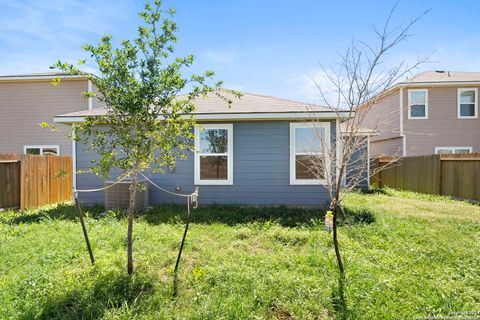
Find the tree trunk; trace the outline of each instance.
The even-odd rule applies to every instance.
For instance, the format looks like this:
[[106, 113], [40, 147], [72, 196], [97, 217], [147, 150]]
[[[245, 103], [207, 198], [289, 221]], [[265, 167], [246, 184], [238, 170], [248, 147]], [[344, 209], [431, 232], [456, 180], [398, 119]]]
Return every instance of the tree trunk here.
[[128, 213], [128, 219], [127, 242], [127, 271], [129, 275], [132, 275], [134, 270], [133, 263], [133, 224], [135, 207], [137, 186], [137, 181], [138, 175], [136, 172], [131, 175], [130, 195]]
[[337, 234], [337, 217], [339, 209], [337, 200], [332, 201], [333, 221], [333, 240], [335, 252], [337, 260], [338, 267], [341, 274], [343, 277], [344, 272], [344, 268], [339, 246]]

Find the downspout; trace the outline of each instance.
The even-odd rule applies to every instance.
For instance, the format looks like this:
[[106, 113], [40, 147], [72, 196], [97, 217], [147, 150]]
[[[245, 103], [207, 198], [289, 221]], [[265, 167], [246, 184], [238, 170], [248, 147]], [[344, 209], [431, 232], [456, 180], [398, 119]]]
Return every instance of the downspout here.
[[75, 129], [75, 124], [73, 124], [72, 127], [72, 179], [73, 189], [75, 190], [77, 189], [76, 172], [76, 145], [75, 134], [76, 136]]
[[[342, 134], [340, 128], [340, 121], [337, 117], [336, 122], [335, 131], [335, 153], [336, 173], [336, 177], [338, 177], [340, 169], [339, 167], [340, 163], [341, 150], [342, 146], [342, 141], [340, 135]], [[346, 171], [345, 169], [344, 176], [342, 179], [342, 186], [345, 186], [345, 181]], [[336, 182], [337, 178], [335, 178]]]
[[371, 171], [370, 164], [370, 137], [371, 136], [367, 135], [367, 188], [370, 189], [370, 169]]
[[[88, 97], [88, 110], [90, 110], [90, 112], [93, 108], [93, 97]], [[92, 84], [91, 80], [88, 80], [88, 85], [87, 85], [88, 87], [87, 88], [88, 92], [92, 92]]]
[[406, 155], [406, 137], [404, 133], [404, 115], [403, 111], [404, 109], [403, 88], [400, 88], [399, 93], [399, 106], [400, 126], [400, 135], [402, 138], [402, 156], [405, 157]]

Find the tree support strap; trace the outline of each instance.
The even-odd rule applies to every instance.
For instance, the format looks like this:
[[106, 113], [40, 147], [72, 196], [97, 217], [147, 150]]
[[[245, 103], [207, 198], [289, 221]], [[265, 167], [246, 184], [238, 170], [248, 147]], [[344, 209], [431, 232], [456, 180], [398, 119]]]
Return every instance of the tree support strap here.
[[[160, 190], [170, 194], [176, 196], [186, 197], [187, 201], [187, 212], [186, 223], [181, 243], [177, 257], [174, 270], [174, 282], [173, 295], [176, 296], [178, 292], [178, 271], [180, 263], [181, 257], [185, 243], [191, 218], [192, 209], [198, 208], [198, 201], [199, 193], [198, 186], [192, 194], [185, 194], [175, 193], [167, 190], [159, 186], [152, 181], [146, 176], [142, 173], [139, 173], [154, 186]], [[78, 190], [74, 189], [73, 193], [77, 211], [80, 221], [85, 240], [89, 254], [92, 265], [93, 265], [95, 261], [84, 220], [84, 216], [78, 199], [78, 192], [96, 192], [104, 190], [109, 188], [125, 179], [123, 176], [116, 181], [112, 184], [102, 188], [85, 190]]]

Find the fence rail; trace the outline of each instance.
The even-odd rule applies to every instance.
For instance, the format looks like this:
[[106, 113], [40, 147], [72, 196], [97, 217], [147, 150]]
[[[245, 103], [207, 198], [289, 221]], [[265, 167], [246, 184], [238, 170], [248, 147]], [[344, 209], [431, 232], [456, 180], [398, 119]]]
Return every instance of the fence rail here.
[[467, 154], [452, 154], [436, 155], [416, 156], [400, 158], [396, 159], [391, 157], [382, 157], [373, 161], [372, 168], [374, 173], [371, 179], [371, 183], [375, 185], [384, 186], [405, 190], [409, 190], [424, 193], [445, 195], [457, 198], [462, 198], [472, 200], [480, 200], [480, 153], [471, 153]]
[[43, 205], [60, 201], [67, 201], [72, 199], [72, 158], [69, 156], [47, 156], [33, 155], [23, 156], [9, 154], [5, 155], [0, 155], [0, 208], [10, 208], [18, 207], [22, 209], [38, 207]]

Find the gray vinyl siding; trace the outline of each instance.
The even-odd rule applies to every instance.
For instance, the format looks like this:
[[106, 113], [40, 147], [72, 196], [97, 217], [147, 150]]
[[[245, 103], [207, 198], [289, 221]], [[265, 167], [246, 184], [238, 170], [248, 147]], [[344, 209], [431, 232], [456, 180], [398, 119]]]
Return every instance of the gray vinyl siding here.
[[368, 154], [368, 146], [367, 141], [368, 137], [362, 137], [362, 142], [358, 143], [359, 148], [353, 152], [351, 159], [348, 162], [346, 173], [346, 182], [348, 186], [355, 184], [357, 188], [365, 189], [369, 187], [369, 183], [368, 162], [365, 160], [369, 159]]
[[[235, 122], [233, 126], [233, 185], [200, 185], [200, 204], [207, 204], [219, 203], [224, 204], [259, 205], [323, 205], [328, 202], [328, 195], [325, 187], [318, 185], [289, 185], [289, 167], [289, 121], [273, 121], [265, 122], [259, 121], [257, 122]], [[175, 172], [158, 175], [153, 175], [152, 181], [173, 192], [179, 186], [181, 193], [191, 193], [194, 189], [194, 158], [191, 154], [186, 160], [178, 160]], [[83, 170], [89, 167], [96, 156], [87, 150], [82, 144], [77, 143], [77, 170]], [[77, 189], [99, 188], [104, 184], [101, 179], [91, 174], [77, 174]], [[184, 203], [184, 198], [175, 197], [155, 189], [151, 188], [149, 198], [151, 204], [164, 203]], [[86, 203], [104, 203], [104, 192], [82, 193], [79, 199]], [[335, 131], [335, 121], [331, 121], [332, 143], [334, 143]]]

